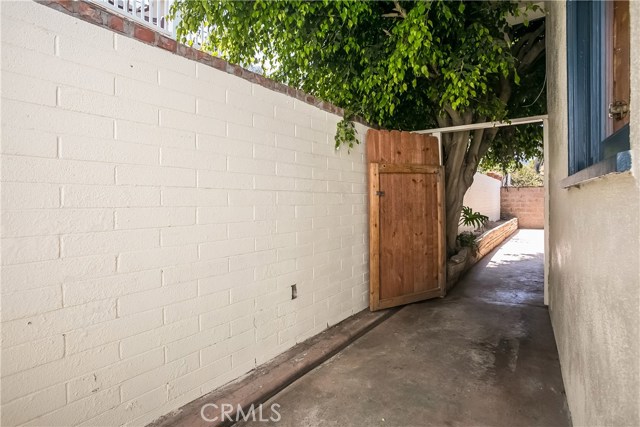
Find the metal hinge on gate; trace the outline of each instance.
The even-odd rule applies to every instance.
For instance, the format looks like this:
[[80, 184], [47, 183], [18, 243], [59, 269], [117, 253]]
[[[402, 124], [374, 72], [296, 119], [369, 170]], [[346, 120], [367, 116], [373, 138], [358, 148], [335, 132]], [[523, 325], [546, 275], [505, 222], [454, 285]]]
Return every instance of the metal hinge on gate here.
[[383, 191], [376, 191], [376, 195], [379, 196], [384, 196], [385, 194], [385, 192]]

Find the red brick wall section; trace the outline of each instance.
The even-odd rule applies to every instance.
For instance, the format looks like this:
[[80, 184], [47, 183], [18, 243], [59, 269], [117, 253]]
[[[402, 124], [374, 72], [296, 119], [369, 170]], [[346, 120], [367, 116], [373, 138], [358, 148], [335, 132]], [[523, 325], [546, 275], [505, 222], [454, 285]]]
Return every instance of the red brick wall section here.
[[544, 187], [503, 187], [501, 190], [501, 216], [506, 217], [514, 217], [518, 218], [519, 228], [530, 229], [544, 229]]
[[497, 180], [502, 182], [502, 176], [494, 172], [487, 172], [486, 175], [491, 177]]

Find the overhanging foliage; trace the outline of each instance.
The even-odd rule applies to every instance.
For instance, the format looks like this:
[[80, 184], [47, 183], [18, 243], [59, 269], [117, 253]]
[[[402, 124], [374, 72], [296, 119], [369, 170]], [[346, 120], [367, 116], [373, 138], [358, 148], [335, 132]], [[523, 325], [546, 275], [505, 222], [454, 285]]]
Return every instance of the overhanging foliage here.
[[[544, 20], [510, 26], [507, 17], [520, 16], [526, 8], [521, 2], [497, 1], [291, 1], [255, 1], [179, 0], [172, 9], [183, 18], [177, 33], [183, 38], [205, 25], [210, 35], [203, 48], [246, 67], [258, 61], [267, 75], [346, 109], [382, 127], [409, 130], [458, 125], [544, 113]], [[516, 158], [538, 154], [541, 146], [540, 126], [530, 125], [522, 128], [491, 129], [447, 135], [443, 139], [446, 176], [447, 220], [447, 238], [449, 249], [453, 251], [463, 197], [482, 158], [490, 162], [506, 164]], [[337, 141], [349, 139], [349, 128], [341, 128]]]

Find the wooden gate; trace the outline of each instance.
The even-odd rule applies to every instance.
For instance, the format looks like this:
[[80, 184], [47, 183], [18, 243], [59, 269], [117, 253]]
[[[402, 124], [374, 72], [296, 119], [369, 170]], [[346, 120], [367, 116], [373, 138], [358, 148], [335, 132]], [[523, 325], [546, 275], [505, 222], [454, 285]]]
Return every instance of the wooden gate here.
[[437, 138], [408, 132], [368, 130], [367, 139], [367, 154], [369, 165], [370, 260], [370, 309], [373, 311], [445, 295], [446, 258], [444, 220], [444, 172], [440, 162], [440, 152]]

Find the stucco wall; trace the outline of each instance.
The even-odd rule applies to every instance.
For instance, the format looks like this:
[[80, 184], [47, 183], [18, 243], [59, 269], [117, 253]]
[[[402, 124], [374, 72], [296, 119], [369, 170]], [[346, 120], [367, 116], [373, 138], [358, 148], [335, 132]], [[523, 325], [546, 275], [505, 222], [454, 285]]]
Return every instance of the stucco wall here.
[[[82, 21], [33, 2], [2, 2], [2, 425], [36, 424], [41, 425], [142, 425], [235, 378], [297, 343], [367, 307], [368, 297], [368, 256], [364, 149], [361, 144], [350, 154], [333, 150], [333, 138], [338, 116], [239, 78]], [[297, 284], [297, 299], [292, 300], [292, 285]], [[358, 125], [359, 136], [367, 129]]]
[[[549, 133], [548, 153], [549, 193], [549, 298], [552, 321], [558, 347], [569, 407], [575, 425], [640, 426], [639, 326], [640, 322], [639, 219], [640, 99], [640, 52], [632, 47], [631, 86], [631, 143], [633, 154], [633, 172], [604, 177], [577, 187], [566, 189], [560, 188], [559, 181], [567, 176], [567, 109], [565, 7], [564, 2], [547, 2], [547, 54]], [[640, 40], [640, 2], [631, 2], [631, 40]]]
[[[501, 208], [500, 205], [500, 195], [501, 181], [480, 173], [475, 173], [473, 183], [465, 195], [463, 204], [470, 207], [475, 211], [488, 216], [490, 221], [496, 221], [500, 219]], [[462, 226], [459, 230], [473, 230], [475, 227], [466, 227]]]
[[545, 191], [544, 187], [502, 187], [500, 194], [500, 207], [502, 216], [518, 218], [518, 224], [519, 228], [530, 229], [544, 229], [544, 197]]

